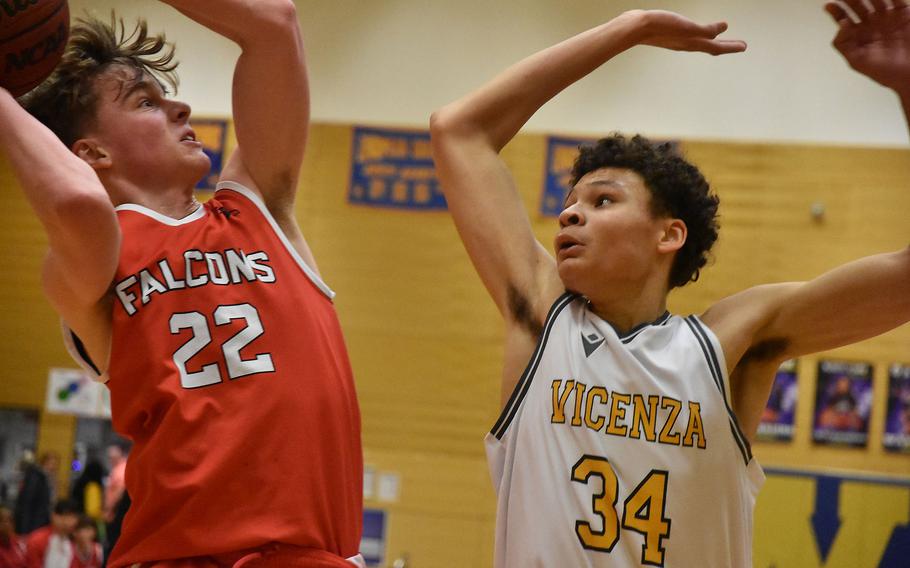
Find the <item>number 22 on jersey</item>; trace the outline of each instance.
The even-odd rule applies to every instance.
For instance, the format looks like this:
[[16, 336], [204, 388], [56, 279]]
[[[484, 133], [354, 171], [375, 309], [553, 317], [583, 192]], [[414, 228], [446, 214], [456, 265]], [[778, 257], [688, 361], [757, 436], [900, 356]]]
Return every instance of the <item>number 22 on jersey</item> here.
[[[250, 304], [221, 305], [212, 313], [215, 326], [227, 325], [234, 320], [243, 319], [247, 325], [221, 345], [225, 365], [230, 380], [254, 374], [271, 372], [275, 369], [270, 353], [261, 353], [250, 359], [243, 359], [240, 352], [265, 332], [256, 308]], [[199, 371], [191, 372], [187, 371], [187, 362], [211, 342], [211, 333], [208, 320], [205, 315], [199, 312], [181, 312], [172, 315], [169, 322], [171, 334], [176, 335], [186, 328], [192, 331], [192, 337], [173, 353], [173, 360], [180, 374], [181, 385], [188, 389], [197, 388], [216, 384], [222, 381], [221, 372], [217, 362], [204, 363]]]
[[602, 521], [602, 530], [596, 531], [588, 521], [576, 520], [575, 532], [582, 545], [587, 549], [610, 553], [620, 537], [620, 527], [644, 535], [641, 559], [642, 565], [663, 566], [665, 553], [662, 539], [669, 538], [671, 520], [665, 517], [666, 498], [669, 472], [661, 470], [651, 470], [624, 501], [621, 523], [616, 509], [619, 489], [616, 474], [607, 458], [585, 454], [574, 466], [571, 473], [571, 481], [586, 484], [593, 477], [601, 479], [603, 491], [592, 496], [592, 510]]

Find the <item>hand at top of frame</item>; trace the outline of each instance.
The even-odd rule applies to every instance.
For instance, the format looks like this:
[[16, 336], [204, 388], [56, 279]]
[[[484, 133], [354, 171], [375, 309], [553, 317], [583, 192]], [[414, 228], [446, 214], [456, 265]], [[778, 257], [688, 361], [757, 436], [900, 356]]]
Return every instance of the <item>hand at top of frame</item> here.
[[638, 43], [678, 51], [704, 52], [713, 55], [720, 55], [745, 51], [747, 46], [744, 41], [738, 40], [718, 39], [719, 35], [728, 29], [725, 21], [706, 24], [699, 24], [681, 15], [669, 11], [655, 10], [648, 11], [634, 10], [626, 13], [621, 17], [636, 19], [640, 23]]
[[851, 17], [842, 5], [830, 1], [824, 8], [837, 22], [839, 29], [832, 43], [853, 69], [877, 82], [902, 94], [910, 94], [910, 5], [904, 0], [892, 0], [893, 7], [889, 8], [884, 0], [870, 0], [871, 8], [861, 0], [844, 0], [857, 17]]

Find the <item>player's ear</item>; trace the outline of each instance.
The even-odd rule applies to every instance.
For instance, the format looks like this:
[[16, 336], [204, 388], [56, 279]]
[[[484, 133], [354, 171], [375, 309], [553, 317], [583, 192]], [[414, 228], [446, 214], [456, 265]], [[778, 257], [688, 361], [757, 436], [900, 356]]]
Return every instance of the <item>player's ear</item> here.
[[96, 171], [106, 169], [112, 167], [112, 160], [108, 151], [103, 148], [97, 141], [91, 138], [84, 138], [78, 140], [72, 145], [71, 149], [74, 154], [87, 163]]
[[687, 227], [681, 219], [669, 218], [663, 222], [662, 231], [658, 244], [658, 251], [662, 253], [672, 253], [678, 251], [685, 244], [687, 236]]

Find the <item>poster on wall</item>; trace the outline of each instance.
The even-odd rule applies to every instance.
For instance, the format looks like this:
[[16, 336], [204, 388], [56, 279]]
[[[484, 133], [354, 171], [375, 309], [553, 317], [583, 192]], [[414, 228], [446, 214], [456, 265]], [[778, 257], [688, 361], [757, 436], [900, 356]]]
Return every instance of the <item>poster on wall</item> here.
[[50, 368], [48, 374], [45, 408], [48, 412], [94, 418], [111, 418], [110, 393], [106, 386], [91, 379], [82, 369]]
[[203, 144], [203, 151], [209, 158], [211, 162], [211, 167], [208, 175], [197, 184], [196, 189], [200, 191], [213, 191], [221, 174], [226, 158], [226, 150], [228, 127], [228, 121], [224, 119], [193, 119], [192, 126], [197, 141]]
[[437, 178], [431, 152], [429, 132], [355, 127], [353, 133], [352, 156], [348, 199], [349, 203], [378, 207], [415, 210], [445, 210], [447, 206]]
[[793, 439], [795, 416], [798, 394], [797, 366], [795, 360], [788, 360], [783, 363], [777, 371], [770, 395], [762, 416], [758, 431], [758, 438], [767, 441], [789, 441]]
[[591, 139], [550, 136], [547, 140], [546, 169], [543, 193], [540, 202], [540, 213], [544, 216], [557, 216], [562, 211], [566, 195], [570, 187], [572, 167], [579, 152], [579, 147], [585, 145], [589, 146], [594, 144], [597, 140]]
[[[540, 212], [542, 216], [556, 217], [563, 211], [566, 196], [571, 186], [572, 174], [573, 167], [581, 146], [592, 146], [597, 143], [597, 139], [554, 136], [547, 137], [546, 167], [543, 190], [540, 202]], [[655, 144], [668, 144], [672, 152], [679, 152], [679, 141], [671, 140], [650, 140]]]
[[889, 367], [888, 402], [884, 438], [884, 447], [889, 451], [910, 453], [910, 364], [894, 364]]
[[868, 426], [872, 403], [872, 367], [870, 363], [821, 360], [818, 366], [818, 374], [813, 432], [813, 440], [817, 443], [861, 447], [866, 446], [868, 439]]

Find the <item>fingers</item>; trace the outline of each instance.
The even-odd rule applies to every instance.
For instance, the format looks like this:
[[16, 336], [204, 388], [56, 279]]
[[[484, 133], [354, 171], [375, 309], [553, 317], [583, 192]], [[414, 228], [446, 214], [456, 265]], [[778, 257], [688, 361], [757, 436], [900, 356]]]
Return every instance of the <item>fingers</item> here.
[[831, 2], [824, 5], [825, 12], [828, 12], [840, 27], [845, 27], [853, 24], [853, 22], [846, 10], [838, 4]]
[[840, 0], [845, 3], [846, 3], [861, 22], [867, 19], [871, 13], [871, 12], [863, 0]]
[[704, 37], [713, 39], [728, 29], [728, 24], [725, 22], [718, 22], [701, 26], [700, 27], [702, 28]]
[[704, 39], [695, 41], [689, 45], [688, 50], [693, 51], [698, 51], [714, 55], [722, 55], [743, 52], [748, 48], [746, 42], [739, 40], [712, 40]]
[[878, 12], [882, 12], [888, 10], [889, 8], [884, 0], [870, 0], [871, 6], [872, 4], [873, 11]]

